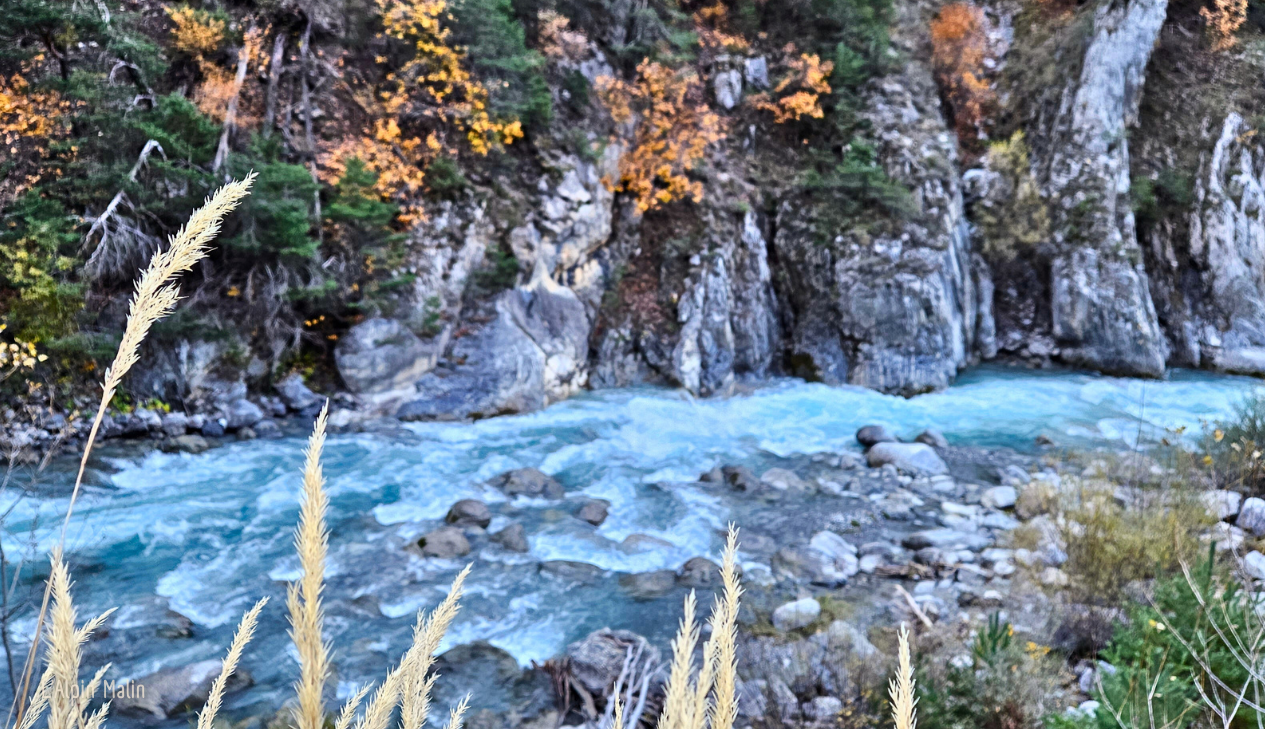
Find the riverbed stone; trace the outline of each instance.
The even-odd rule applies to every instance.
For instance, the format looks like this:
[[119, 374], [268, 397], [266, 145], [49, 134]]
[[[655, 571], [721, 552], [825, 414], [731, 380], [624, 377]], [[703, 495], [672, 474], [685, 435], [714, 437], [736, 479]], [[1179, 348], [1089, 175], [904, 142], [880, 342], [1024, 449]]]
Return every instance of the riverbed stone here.
[[1202, 498], [1209, 512], [1220, 521], [1226, 520], [1237, 516], [1240, 512], [1243, 500], [1242, 495], [1237, 492], [1226, 490], [1211, 490], [1202, 494]]
[[965, 547], [969, 549], [982, 549], [988, 547], [991, 543], [991, 539], [984, 535], [974, 532], [969, 532], [946, 528], [937, 528], [918, 531], [908, 535], [902, 540], [902, 545], [911, 550], [919, 550], [929, 547], [940, 549], [947, 549], [953, 547]]
[[761, 483], [779, 491], [803, 492], [811, 490], [811, 486], [792, 471], [782, 468], [769, 468], [760, 477]]
[[520, 553], [527, 553], [529, 550], [529, 545], [525, 535], [525, 529], [521, 523], [512, 523], [501, 530], [493, 534], [491, 538], [493, 542], [498, 543], [507, 550]]
[[868, 466], [875, 468], [891, 464], [903, 472], [922, 475], [940, 475], [948, 472], [948, 466], [931, 447], [922, 443], [907, 443], [879, 442], [869, 449], [866, 454]]
[[1237, 526], [1258, 537], [1265, 535], [1265, 500], [1255, 497], [1250, 497], [1243, 502], [1235, 522]]
[[997, 486], [984, 490], [980, 495], [980, 501], [981, 505], [987, 508], [1002, 509], [1008, 509], [1014, 507], [1017, 501], [1018, 493], [1016, 489], [1012, 486]]
[[734, 490], [744, 492], [754, 492], [760, 490], [761, 482], [750, 469], [742, 466], [726, 466], [721, 469], [726, 483]]
[[187, 432], [189, 424], [189, 418], [185, 413], [177, 411], [162, 415], [161, 429], [168, 437], [175, 437], [183, 435]]
[[938, 449], [948, 448], [949, 444], [946, 437], [938, 429], [926, 429], [915, 438], [916, 442], [925, 444]]
[[476, 526], [480, 528], [487, 528], [491, 521], [492, 517], [490, 510], [484, 502], [474, 499], [464, 499], [455, 503], [448, 512], [445, 518], [446, 523], [457, 526]]
[[209, 441], [201, 435], [195, 434], [187, 434], [171, 438], [163, 442], [161, 446], [162, 450], [166, 452], [185, 452], [193, 454], [198, 454], [210, 449], [211, 445]]
[[470, 553], [471, 547], [462, 530], [457, 527], [442, 527], [431, 532], [420, 539], [418, 543], [424, 556], [448, 559], [464, 556]]
[[576, 513], [577, 518], [595, 526], [602, 524], [607, 518], [609, 511], [610, 502], [599, 499], [590, 499], [584, 503]]
[[[208, 698], [212, 683], [221, 671], [221, 662], [216, 658], [179, 667], [167, 668], [137, 679], [133, 683], [138, 687], [144, 686], [143, 696], [126, 697], [127, 691], [123, 691], [124, 696], [114, 699], [111, 705], [112, 711], [134, 716], [149, 715], [160, 720], [166, 720], [203, 706]], [[239, 667], [227, 681], [227, 691], [232, 692], [249, 686], [253, 682], [249, 673]]]
[[619, 585], [635, 600], [653, 600], [662, 597], [671, 591], [676, 584], [676, 573], [671, 570], [659, 570], [650, 572], [620, 575]]
[[810, 718], [818, 722], [831, 722], [843, 712], [843, 703], [840, 699], [833, 696], [818, 696], [805, 704], [804, 713]]
[[772, 615], [772, 621], [775, 628], [780, 631], [786, 632], [807, 626], [814, 622], [821, 615], [821, 607], [817, 599], [807, 597], [802, 599], [786, 603], [775, 609]]
[[892, 442], [896, 442], [897, 438], [884, 425], [868, 425], [859, 429], [856, 433], [856, 440], [864, 447], [869, 448], [879, 443]]
[[688, 559], [682, 566], [676, 576], [676, 581], [681, 585], [692, 588], [699, 588], [714, 587], [721, 584], [721, 577], [720, 566], [706, 557], [699, 556]]
[[549, 499], [559, 499], [565, 497], [565, 490], [561, 483], [551, 476], [535, 468], [528, 467], [513, 470], [505, 473], [493, 479], [492, 484], [509, 495], [519, 495]]
[[605, 572], [601, 568], [587, 563], [563, 560], [553, 560], [540, 563], [540, 572], [566, 581], [584, 584], [591, 584], [600, 579]]

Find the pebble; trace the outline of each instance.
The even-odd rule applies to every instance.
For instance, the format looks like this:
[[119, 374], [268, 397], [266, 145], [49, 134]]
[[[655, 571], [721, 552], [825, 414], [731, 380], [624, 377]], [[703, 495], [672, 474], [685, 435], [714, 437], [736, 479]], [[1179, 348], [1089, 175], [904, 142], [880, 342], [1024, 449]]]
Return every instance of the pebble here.
[[1047, 567], [1039, 574], [1039, 581], [1046, 586], [1055, 587], [1065, 587], [1069, 583], [1069, 579], [1066, 573], [1056, 567]]
[[775, 628], [784, 632], [808, 626], [820, 617], [821, 607], [816, 599], [810, 597], [783, 604], [773, 611], [772, 620]]
[[1018, 497], [1017, 490], [1012, 486], [997, 486], [984, 490], [980, 496], [980, 504], [988, 508], [999, 509], [1008, 509], [1014, 507]]
[[1253, 551], [1244, 556], [1242, 565], [1245, 573], [1257, 580], [1265, 580], [1265, 555], [1258, 551]]

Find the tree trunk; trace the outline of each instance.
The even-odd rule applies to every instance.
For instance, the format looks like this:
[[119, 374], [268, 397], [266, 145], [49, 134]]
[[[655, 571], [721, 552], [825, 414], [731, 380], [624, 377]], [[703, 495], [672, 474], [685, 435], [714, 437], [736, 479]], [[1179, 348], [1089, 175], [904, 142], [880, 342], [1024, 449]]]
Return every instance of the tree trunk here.
[[264, 139], [271, 137], [275, 121], [278, 86], [284, 61], [285, 35], [279, 32], [274, 41], [274, 46], [270, 62], [265, 115], [262, 133]]
[[216, 154], [212, 166], [212, 173], [218, 172], [228, 156], [229, 150], [229, 137], [235, 126], [235, 120], [239, 96], [246, 76], [249, 60], [248, 47], [244, 45], [238, 51], [238, 59], [233, 89], [227, 108], [224, 122]]
[[312, 22], [309, 15], [305, 30], [300, 43], [300, 51], [302, 68], [301, 85], [302, 101], [303, 105], [305, 138], [309, 160], [309, 171], [313, 181], [317, 186], [314, 196], [313, 210], [318, 241], [322, 239], [321, 222], [322, 216], [319, 185], [319, 180], [316, 170], [316, 148], [313, 131], [311, 98], [309, 78], [310, 68], [310, 37]]

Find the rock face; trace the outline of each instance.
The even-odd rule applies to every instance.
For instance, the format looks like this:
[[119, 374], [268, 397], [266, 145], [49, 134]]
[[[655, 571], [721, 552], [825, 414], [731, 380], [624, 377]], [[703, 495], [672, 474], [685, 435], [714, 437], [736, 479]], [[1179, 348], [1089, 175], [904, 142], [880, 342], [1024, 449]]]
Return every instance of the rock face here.
[[1093, 29], [1078, 76], [1071, 82], [1049, 126], [1038, 131], [1036, 149], [1042, 151], [1034, 165], [1053, 214], [1054, 254], [1050, 262], [1051, 332], [1066, 362], [1106, 372], [1156, 377], [1163, 375], [1169, 348], [1160, 328], [1136, 236], [1134, 215], [1127, 193], [1130, 187], [1127, 127], [1136, 120], [1146, 66], [1166, 15], [1167, 0], [1142, 0], [1128, 3], [1102, 2], [1095, 11]]
[[889, 176], [914, 192], [910, 219], [892, 232], [873, 236], [821, 228], [821, 210], [787, 199], [778, 208], [774, 246], [780, 266], [778, 289], [789, 315], [787, 357], [793, 373], [832, 384], [852, 383], [884, 391], [910, 394], [945, 387], [978, 351], [991, 355], [993, 337], [991, 298], [980, 293], [992, 290], [987, 267], [973, 255], [962, 198], [956, 141], [946, 126], [930, 69], [914, 55], [895, 75], [876, 81], [864, 115], [878, 134], [878, 160]]
[[335, 360], [339, 373], [349, 390], [357, 394], [386, 392], [410, 387], [435, 364], [435, 353], [399, 321], [394, 319], [372, 318], [354, 326], [339, 341], [335, 349]]

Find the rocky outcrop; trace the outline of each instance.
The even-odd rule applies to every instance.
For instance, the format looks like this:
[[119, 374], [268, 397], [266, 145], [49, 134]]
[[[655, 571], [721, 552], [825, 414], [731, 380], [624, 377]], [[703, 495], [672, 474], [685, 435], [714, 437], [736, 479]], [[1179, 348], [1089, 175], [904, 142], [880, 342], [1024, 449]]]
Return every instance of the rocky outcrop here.
[[912, 214], [895, 226], [874, 235], [858, 230], [829, 230], [822, 227], [823, 210], [788, 199], [778, 209], [774, 246], [779, 266], [779, 293], [786, 303], [787, 360], [792, 373], [834, 384], [852, 383], [885, 391], [909, 394], [948, 386], [957, 372], [979, 352], [992, 353], [991, 285], [987, 268], [974, 257], [963, 206], [956, 141], [946, 125], [930, 70], [921, 62], [912, 58], [899, 73], [876, 81], [871, 90], [865, 115], [878, 135], [878, 159], [890, 177], [910, 189]]
[[1174, 360], [1186, 366], [1202, 366], [1229, 372], [1258, 375], [1265, 374], [1265, 152], [1248, 131], [1250, 126], [1239, 113], [1230, 112], [1223, 121], [1214, 147], [1205, 158], [1195, 182], [1193, 208], [1189, 214], [1187, 241], [1177, 240], [1166, 230], [1158, 230], [1151, 235], [1151, 261], [1164, 275], [1158, 288], [1170, 308], [1167, 325], [1175, 346]]
[[434, 348], [425, 344], [399, 321], [385, 318], [372, 318], [353, 326], [339, 342], [335, 350], [335, 359], [340, 375], [349, 390], [357, 394], [374, 394], [410, 388], [421, 376], [434, 367], [436, 356]]
[[1101, 371], [1127, 375], [1162, 376], [1169, 351], [1156, 315], [1136, 236], [1134, 214], [1129, 201], [1130, 175], [1127, 128], [1135, 122], [1147, 63], [1166, 15], [1167, 0], [1138, 0], [1126, 3], [1106, 0], [1095, 11], [1092, 35], [1079, 74], [1064, 91], [1060, 107], [1047, 127], [1036, 130], [1037, 148], [1043, 152], [1034, 165], [1052, 212], [1054, 256], [1050, 262], [1051, 331], [1065, 362]]

